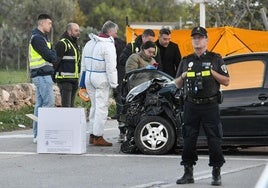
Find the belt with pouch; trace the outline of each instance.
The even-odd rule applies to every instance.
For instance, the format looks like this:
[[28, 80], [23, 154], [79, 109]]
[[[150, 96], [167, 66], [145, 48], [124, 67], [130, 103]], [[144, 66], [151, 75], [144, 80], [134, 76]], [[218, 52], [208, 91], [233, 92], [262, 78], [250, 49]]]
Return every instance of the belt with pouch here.
[[194, 98], [190, 96], [187, 96], [185, 100], [192, 103], [197, 104], [213, 104], [218, 103], [218, 96], [216, 96], [218, 95], [206, 98]]

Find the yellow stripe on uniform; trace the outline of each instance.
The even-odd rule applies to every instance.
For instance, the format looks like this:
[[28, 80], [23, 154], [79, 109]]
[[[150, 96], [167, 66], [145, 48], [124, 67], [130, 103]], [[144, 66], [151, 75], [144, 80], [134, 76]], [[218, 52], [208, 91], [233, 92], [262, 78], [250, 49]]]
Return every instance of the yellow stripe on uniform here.
[[210, 70], [205, 70], [207, 71], [202, 71], [201, 73], [203, 78], [205, 76], [210, 76], [211, 74]]
[[195, 77], [195, 72], [187, 72], [187, 77]]

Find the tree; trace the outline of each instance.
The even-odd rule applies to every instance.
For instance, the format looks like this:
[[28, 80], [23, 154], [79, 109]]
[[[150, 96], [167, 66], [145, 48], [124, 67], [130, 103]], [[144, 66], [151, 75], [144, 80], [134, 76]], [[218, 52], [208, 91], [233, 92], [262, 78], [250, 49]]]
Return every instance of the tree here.
[[81, 11], [80, 6], [78, 2], [78, 0], [75, 0], [75, 5], [74, 3], [75, 9], [74, 18], [73, 18], [76, 23], [81, 26], [86, 26], [86, 24], [87, 18], [85, 14]]
[[217, 27], [224, 26], [231, 26], [250, 29], [263, 30], [264, 26], [260, 17], [260, 10], [263, 6], [267, 6], [267, 1], [265, 0], [218, 0], [213, 3], [208, 4], [209, 8], [207, 8], [207, 18], [208, 22], [207, 23], [208, 27], [219, 26]]
[[[50, 36], [52, 42], [56, 42], [64, 31], [68, 22], [77, 22], [82, 28], [80, 44], [82, 47], [88, 39], [89, 32], [99, 33], [104, 22], [108, 20], [112, 20], [119, 25], [118, 36], [123, 39], [125, 33], [126, 17], [128, 17], [130, 22], [178, 22], [182, 19], [182, 26], [189, 29], [199, 24], [199, 4], [191, 3], [178, 3], [174, 0], [105, 0], [55, 0], [51, 1], [43, 0], [1, 0], [0, 13], [0, 68], [13, 68], [26, 67], [27, 63], [27, 55], [28, 45], [31, 29], [36, 28], [37, 18], [40, 13], [47, 13], [51, 15], [53, 19], [53, 31]], [[247, 28], [263, 30], [264, 26], [259, 12], [261, 8], [268, 7], [268, 0], [215, 0], [215, 3], [206, 3], [206, 13], [207, 27], [222, 26], [233, 26], [243, 28]], [[187, 26], [186, 21], [192, 21], [193, 25]]]
[[0, 50], [0, 63], [1, 68], [16, 68], [14, 61], [22, 64], [16, 67], [20, 67], [21, 66], [25, 68], [27, 64], [29, 36], [32, 29], [36, 27], [38, 15], [42, 13], [47, 13], [52, 16], [53, 24], [53, 31], [50, 36], [52, 42], [58, 40], [60, 36], [64, 31], [68, 22], [75, 22], [78, 18], [77, 22], [84, 24], [86, 18], [80, 10], [77, 0], [64, 0], [66, 1], [58, 0], [51, 1], [41, 0], [26, 0], [22, 1], [18, 0], [3, 0], [1, 8], [0, 17], [0, 37], [1, 41]]

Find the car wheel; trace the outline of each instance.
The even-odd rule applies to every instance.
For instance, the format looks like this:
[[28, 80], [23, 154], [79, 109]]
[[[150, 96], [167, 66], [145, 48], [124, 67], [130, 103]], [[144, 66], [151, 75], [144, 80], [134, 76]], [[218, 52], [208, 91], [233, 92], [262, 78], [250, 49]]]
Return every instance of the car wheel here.
[[146, 116], [139, 122], [135, 130], [134, 136], [135, 140], [135, 142], [140, 151], [145, 154], [152, 154], [159, 155], [168, 153], [173, 147], [174, 146], [175, 138], [175, 133], [174, 128], [168, 121], [163, 118], [159, 116]]

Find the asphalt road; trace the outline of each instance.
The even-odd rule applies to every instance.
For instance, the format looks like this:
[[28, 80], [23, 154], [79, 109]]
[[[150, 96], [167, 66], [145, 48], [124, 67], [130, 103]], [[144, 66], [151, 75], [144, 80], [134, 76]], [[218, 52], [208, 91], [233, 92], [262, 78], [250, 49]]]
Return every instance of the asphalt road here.
[[[113, 120], [108, 120], [105, 132], [105, 138], [113, 143], [113, 147], [98, 147], [87, 144], [87, 153], [79, 155], [59, 154], [37, 154], [37, 145], [32, 143], [32, 130], [24, 130], [5, 133], [0, 133], [0, 188], [75, 188], [85, 187], [110, 188], [157, 188], [166, 187], [173, 188], [178, 187], [197, 188], [205, 188], [210, 187], [211, 175], [211, 168], [208, 167], [208, 157], [205, 151], [200, 151], [199, 159], [197, 164], [194, 169], [195, 184], [186, 185], [175, 185], [176, 179], [180, 177], [183, 173], [183, 167], [179, 165], [180, 159], [180, 154], [171, 154], [159, 156], [140, 155], [130, 155], [120, 152], [120, 145], [117, 141], [118, 133], [117, 122]], [[254, 188], [268, 162], [268, 147], [260, 148], [248, 148], [235, 153], [225, 152], [226, 163], [222, 169], [222, 187], [233, 188]]]

